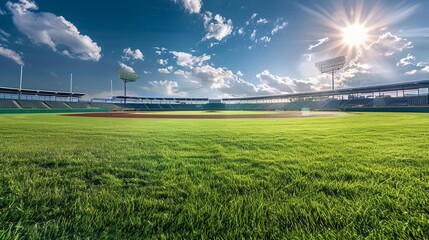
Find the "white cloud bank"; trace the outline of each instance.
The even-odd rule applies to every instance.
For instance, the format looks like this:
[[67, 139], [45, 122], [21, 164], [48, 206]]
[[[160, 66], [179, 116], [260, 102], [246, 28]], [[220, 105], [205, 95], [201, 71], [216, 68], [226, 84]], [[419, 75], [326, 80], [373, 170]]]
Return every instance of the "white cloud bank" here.
[[172, 51], [171, 53], [173, 54], [177, 61], [176, 62], [179, 66], [187, 68], [192, 69], [196, 66], [201, 66], [207, 61], [211, 59], [211, 57], [210, 56], [205, 54], [201, 56], [197, 57], [190, 54], [189, 53]]
[[8, 43], [9, 43], [9, 40], [8, 40], [11, 36], [12, 35], [2, 29], [0, 27], [0, 41], [2, 41]]
[[72, 58], [77, 58], [83, 60], [99, 61], [101, 57], [101, 49], [88, 35], [82, 35], [74, 25], [61, 16], [57, 16], [51, 13], [45, 12], [36, 12], [39, 8], [33, 0], [21, 0], [15, 4], [9, 1], [5, 4], [12, 14], [13, 21], [18, 30], [26, 35], [35, 43], [49, 46], [53, 51]]
[[173, 81], [165, 80], [163, 81], [149, 81], [147, 86], [143, 86], [142, 89], [146, 91], [158, 94], [162, 94], [168, 96], [179, 96], [184, 97], [188, 94], [179, 90], [179, 85], [177, 81]]
[[121, 69], [129, 72], [135, 73], [135, 70], [131, 67], [121, 62], [118, 62], [119, 65]]
[[175, 69], [174, 68], [173, 66], [168, 66], [170, 67], [162, 68], [158, 69], [159, 74], [160, 73], [167, 74], [173, 73], [171, 72]]
[[213, 38], [217, 40], [218, 41], [220, 41], [232, 33], [233, 28], [233, 24], [231, 19], [227, 20], [223, 17], [217, 13], [213, 18], [213, 14], [210, 12], [206, 12], [203, 17], [204, 21], [204, 25], [206, 32], [206, 34], [203, 40], [208, 40]]
[[405, 66], [412, 65], [412, 61], [415, 61], [416, 59], [413, 55], [409, 54], [407, 54], [407, 56], [399, 60], [401, 61], [397, 62], [397, 66]]
[[181, 3], [186, 10], [191, 14], [198, 13], [200, 13], [202, 5], [202, 1], [200, 0], [173, 0], [174, 3]]
[[275, 24], [273, 29], [271, 30], [271, 34], [274, 35], [280, 31], [287, 27], [288, 23], [288, 22], [283, 21], [282, 19], [278, 19]]
[[376, 51], [385, 56], [391, 56], [395, 54], [396, 53], [404, 51], [405, 49], [409, 49], [414, 48], [414, 47], [412, 42], [405, 39], [397, 36], [389, 32], [386, 32], [379, 37], [376, 42], [372, 43], [368, 48], [368, 49], [372, 49]]
[[24, 61], [22, 60], [22, 56], [18, 53], [1, 45], [0, 46], [0, 56], [2, 56], [12, 60], [19, 65], [24, 65]]
[[275, 76], [266, 70], [256, 75], [256, 79], [260, 82], [256, 85], [243, 79], [244, 75], [240, 70], [235, 73], [228, 69], [223, 67], [215, 67], [206, 62], [210, 60], [210, 55], [194, 56], [188, 53], [180, 52], [171, 52], [175, 57], [177, 66], [185, 68], [176, 71], [174, 74], [183, 77], [179, 92], [184, 92], [181, 87], [193, 92], [202, 89], [210, 91], [206, 93], [213, 94], [217, 93], [221, 97], [236, 97], [275, 94], [290, 93], [302, 91], [308, 91], [316, 89], [314, 86], [316, 79], [303, 80], [293, 79], [286, 77]]
[[139, 49], [133, 50], [131, 48], [127, 48], [123, 50], [123, 54], [122, 59], [125, 60], [129, 61], [130, 60], [139, 60], [143, 61], [144, 60], [144, 56], [140, 50]]

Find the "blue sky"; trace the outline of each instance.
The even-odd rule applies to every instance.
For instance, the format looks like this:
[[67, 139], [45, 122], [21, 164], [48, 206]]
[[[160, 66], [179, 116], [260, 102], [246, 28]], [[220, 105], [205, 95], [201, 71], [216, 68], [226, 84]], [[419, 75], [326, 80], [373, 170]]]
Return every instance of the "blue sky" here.
[[113, 79], [114, 95], [122, 95], [122, 83], [115, 75], [115, 70], [121, 68], [140, 74], [138, 82], [129, 85], [129, 94], [144, 96], [220, 97], [231, 96], [251, 96], [323, 90], [331, 88], [329, 75], [319, 74], [314, 64], [318, 61], [342, 55], [348, 57], [345, 68], [337, 73], [336, 84], [339, 88], [425, 79], [429, 78], [429, 1], [374, 1], [246, 0], [170, 0], [140, 1], [124, 0], [117, 4], [100, 0], [84, 1], [12, 0], [8, 1], [0, 0], [0, 86], [18, 87], [20, 65], [24, 64], [24, 88], [32, 88], [54, 90], [68, 90], [70, 73], [74, 75], [74, 91], [85, 92], [91, 97], [110, 97], [110, 80]]

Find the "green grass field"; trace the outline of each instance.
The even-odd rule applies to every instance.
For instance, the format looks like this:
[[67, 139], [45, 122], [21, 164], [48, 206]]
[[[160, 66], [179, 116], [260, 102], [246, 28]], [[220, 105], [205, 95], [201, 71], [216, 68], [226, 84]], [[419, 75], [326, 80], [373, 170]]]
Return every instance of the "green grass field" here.
[[176, 115], [211, 115], [215, 114], [228, 115], [242, 115], [251, 114], [255, 115], [264, 114], [270, 113], [268, 114], [274, 114], [285, 113], [282, 111], [274, 111], [270, 112], [264, 111], [165, 111], [161, 112], [156, 111], [152, 112], [144, 112], [144, 114], [155, 114]]
[[429, 239], [429, 114], [385, 113], [357, 114], [352, 116], [313, 118], [201, 120], [80, 118], [45, 114], [0, 115], [0, 239], [131, 239], [154, 238], [210, 239], [214, 238], [233, 239], [279, 239]]

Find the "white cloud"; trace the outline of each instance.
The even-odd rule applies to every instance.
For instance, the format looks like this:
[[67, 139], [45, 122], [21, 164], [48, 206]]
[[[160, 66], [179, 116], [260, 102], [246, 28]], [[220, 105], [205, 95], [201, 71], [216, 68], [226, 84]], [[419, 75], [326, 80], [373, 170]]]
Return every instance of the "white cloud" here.
[[1, 8], [0, 11], [0, 15], [5, 15], [5, 13]]
[[140, 50], [139, 49], [133, 50], [131, 48], [127, 48], [123, 50], [123, 54], [122, 59], [128, 61], [132, 59], [133, 60], [139, 60], [143, 61], [144, 60], [144, 56]]
[[321, 75], [305, 79], [295, 79], [285, 76], [285, 77], [272, 74], [267, 69], [256, 75], [256, 78], [261, 82], [257, 85], [258, 89], [258, 94], [281, 94], [301, 92], [310, 92], [314, 91], [319, 90], [324, 86], [325, 76]]
[[255, 13], [254, 14], [253, 13], [251, 17], [247, 22], [246, 20], [246, 25], [249, 25], [258, 15], [259, 14]]
[[238, 30], [238, 34], [243, 35], [244, 33], [244, 28], [242, 27]]
[[418, 67], [424, 67], [429, 65], [429, 62], [420, 62], [415, 65]]
[[271, 32], [272, 35], [274, 35], [278, 32], [284, 29], [288, 24], [288, 22], [285, 22], [280, 19], [278, 19], [274, 27]]
[[345, 69], [341, 72], [340, 73], [340, 81], [346, 82], [347, 81], [354, 78], [359, 75], [364, 74], [369, 74], [372, 67], [368, 64], [364, 64], [357, 62], [352, 61], [348, 66], [344, 68]]
[[429, 66], [426, 66], [422, 69], [421, 70], [422, 72], [429, 73]]
[[257, 20], [257, 24], [265, 24], [269, 22], [268, 20], [264, 18], [261, 18]]
[[187, 95], [187, 93], [180, 91], [178, 82], [174, 81], [165, 80], [163, 81], [150, 81], [147, 86], [141, 87], [146, 91], [153, 92], [153, 93], [166, 95], [169, 96], [178, 96], [183, 97]]
[[260, 41], [264, 43], [269, 43], [271, 40], [271, 38], [267, 36], [262, 36], [264, 37], [260, 38]]
[[183, 53], [181, 55], [186, 56], [187, 61], [180, 61], [178, 65], [186, 68], [190, 71], [179, 70], [174, 73], [175, 75], [184, 76], [184, 83], [193, 85], [187, 90], [196, 91], [199, 89], [205, 89], [210, 90], [211, 95], [217, 92], [222, 96], [235, 97], [287, 93], [299, 91], [305, 91], [314, 90], [314, 83], [309, 80], [300, 80], [283, 77], [275, 76], [269, 73], [269, 71], [264, 71], [256, 76], [261, 82], [257, 85], [256, 85], [243, 79], [244, 75], [241, 71], [237, 71], [235, 74], [229, 69], [221, 67], [215, 67], [208, 64], [203, 61], [192, 61], [192, 59], [198, 58], [189, 54]]
[[416, 59], [413, 55], [409, 54], [407, 54], [407, 56], [399, 60], [401, 61], [397, 62], [397, 66], [405, 66], [412, 65], [412, 61], [415, 61]]
[[256, 75], [256, 78], [259, 79], [260, 83], [259, 87], [264, 91], [268, 92], [272, 94], [291, 93], [295, 92], [294, 91], [291, 87], [295, 85], [293, 81], [293, 80], [288, 77], [282, 77], [271, 74], [267, 69]]
[[10, 34], [2, 29], [0, 27], [0, 35], [1, 35], [8, 38], [11, 37], [11, 34]]
[[181, 3], [182, 3], [185, 9], [191, 14], [196, 13], [200, 13], [202, 5], [202, 1], [200, 0], [172, 0], [176, 3], [180, 2]]
[[10, 49], [6, 48], [1, 45], [0, 46], [0, 56], [2, 56], [8, 58], [12, 60], [19, 65], [24, 65], [24, 63], [22, 59], [22, 56], [18, 53]]
[[314, 55], [311, 53], [307, 53], [305, 54], [304, 55], [304, 56], [308, 63], [309, 62], [314, 58]]
[[163, 52], [167, 51], [168, 49], [164, 47], [154, 47], [155, 50], [159, 50]]
[[414, 65], [417, 69], [412, 70], [404, 74], [411, 75], [419, 73], [429, 73], [429, 62], [420, 62], [415, 65]]
[[1, 34], [0, 37], [0, 41], [4, 42], [9, 43], [9, 40], [3, 36]]
[[163, 65], [163, 66], [168, 64], [168, 59], [159, 59], [157, 60], [158, 64]]
[[154, 47], [155, 51], [156, 49], [155, 53], [158, 55], [163, 55], [161, 54], [165, 52], [161, 49], [163, 48], [158, 47]]
[[204, 40], [208, 40], [212, 38], [217, 39], [215, 40], [220, 41], [232, 33], [233, 28], [233, 24], [231, 19], [227, 20], [223, 17], [218, 14], [217, 14], [213, 17], [211, 12], [206, 12], [203, 17], [204, 19], [204, 25], [206, 32], [206, 36], [205, 34]]
[[405, 75], [414, 75], [419, 72], [418, 71], [418, 70], [415, 69], [410, 71], [405, 72]]
[[211, 42], [210, 44], [210, 48], [214, 47], [215, 46], [219, 45], [219, 42]]
[[253, 30], [252, 34], [250, 35], [250, 39], [256, 42], [257, 42], [256, 36], [257, 30]]
[[183, 70], [178, 70], [173, 73], [176, 75], [181, 76], [187, 78], [189, 78], [191, 75], [192, 74], [188, 72]]
[[173, 74], [180, 76], [184, 76], [183, 82], [190, 85], [187, 90], [194, 91], [201, 91], [201, 89], [209, 90], [211, 95], [217, 92], [222, 96], [235, 97], [287, 93], [299, 91], [305, 91], [314, 90], [315, 80], [303, 80], [293, 79], [286, 77], [281, 77], [273, 75], [266, 70], [256, 76], [261, 82], [257, 85], [256, 85], [243, 79], [244, 75], [241, 71], [237, 71], [235, 74], [229, 69], [222, 67], [215, 67], [205, 62], [211, 59], [206, 57], [203, 61], [200, 57], [191, 56], [193, 55], [186, 53], [171, 52], [178, 58], [177, 65], [187, 69], [187, 71], [182, 70], [178, 70]]
[[377, 41], [370, 45], [369, 48], [371, 48], [384, 55], [385, 56], [391, 56], [406, 49], [410, 49], [414, 47], [412, 43], [406, 39], [396, 36], [389, 32], [386, 32], [377, 39]]
[[12, 37], [10, 36], [12, 35], [2, 29], [0, 27], [0, 41], [2, 41], [8, 43], [9, 43], [9, 42], [8, 38]]
[[309, 51], [310, 51], [315, 48], [316, 48], [329, 41], [329, 37], [325, 37], [325, 38], [318, 39], [317, 41], [318, 41], [317, 43], [313, 45], [309, 45], [308, 50]]
[[207, 61], [211, 59], [210, 55], [207, 55], [205, 54], [201, 56], [197, 57], [190, 54], [189, 53], [172, 51], [171, 53], [175, 56], [177, 65], [188, 68], [192, 69], [197, 66], [201, 66]]
[[166, 68], [162, 68], [158, 69], [158, 72], [161, 73], [166, 74], [170, 74], [173, 70], [173, 66], [170, 66]]
[[122, 70], [124, 70], [130, 72], [135, 73], [135, 70], [131, 67], [121, 62], [118, 62]]
[[193, 70], [192, 75], [193, 79], [197, 80], [204, 88], [206, 88], [218, 91], [229, 96], [243, 96], [255, 94], [257, 90], [255, 86], [250, 83], [245, 81], [236, 75], [231, 71], [227, 69], [223, 68], [216, 68], [209, 65], [203, 65], [205, 66], [197, 67]]
[[32, 0], [21, 0], [17, 3], [13, 3], [9, 1], [5, 4], [13, 15], [12, 19], [18, 30], [28, 36], [34, 43], [47, 45], [54, 51], [70, 57], [85, 60], [99, 61], [101, 57], [101, 49], [88, 35], [81, 35], [79, 31], [71, 22], [67, 21], [64, 17], [45, 12], [35, 12], [39, 8]]

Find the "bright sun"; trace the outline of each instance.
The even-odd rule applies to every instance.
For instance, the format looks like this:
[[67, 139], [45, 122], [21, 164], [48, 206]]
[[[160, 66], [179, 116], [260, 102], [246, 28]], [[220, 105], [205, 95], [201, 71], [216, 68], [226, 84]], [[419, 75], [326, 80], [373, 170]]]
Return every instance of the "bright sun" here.
[[350, 47], [355, 47], [357, 48], [365, 44], [368, 39], [368, 29], [364, 26], [360, 24], [353, 24], [355, 25], [350, 25], [343, 29], [343, 42]]

